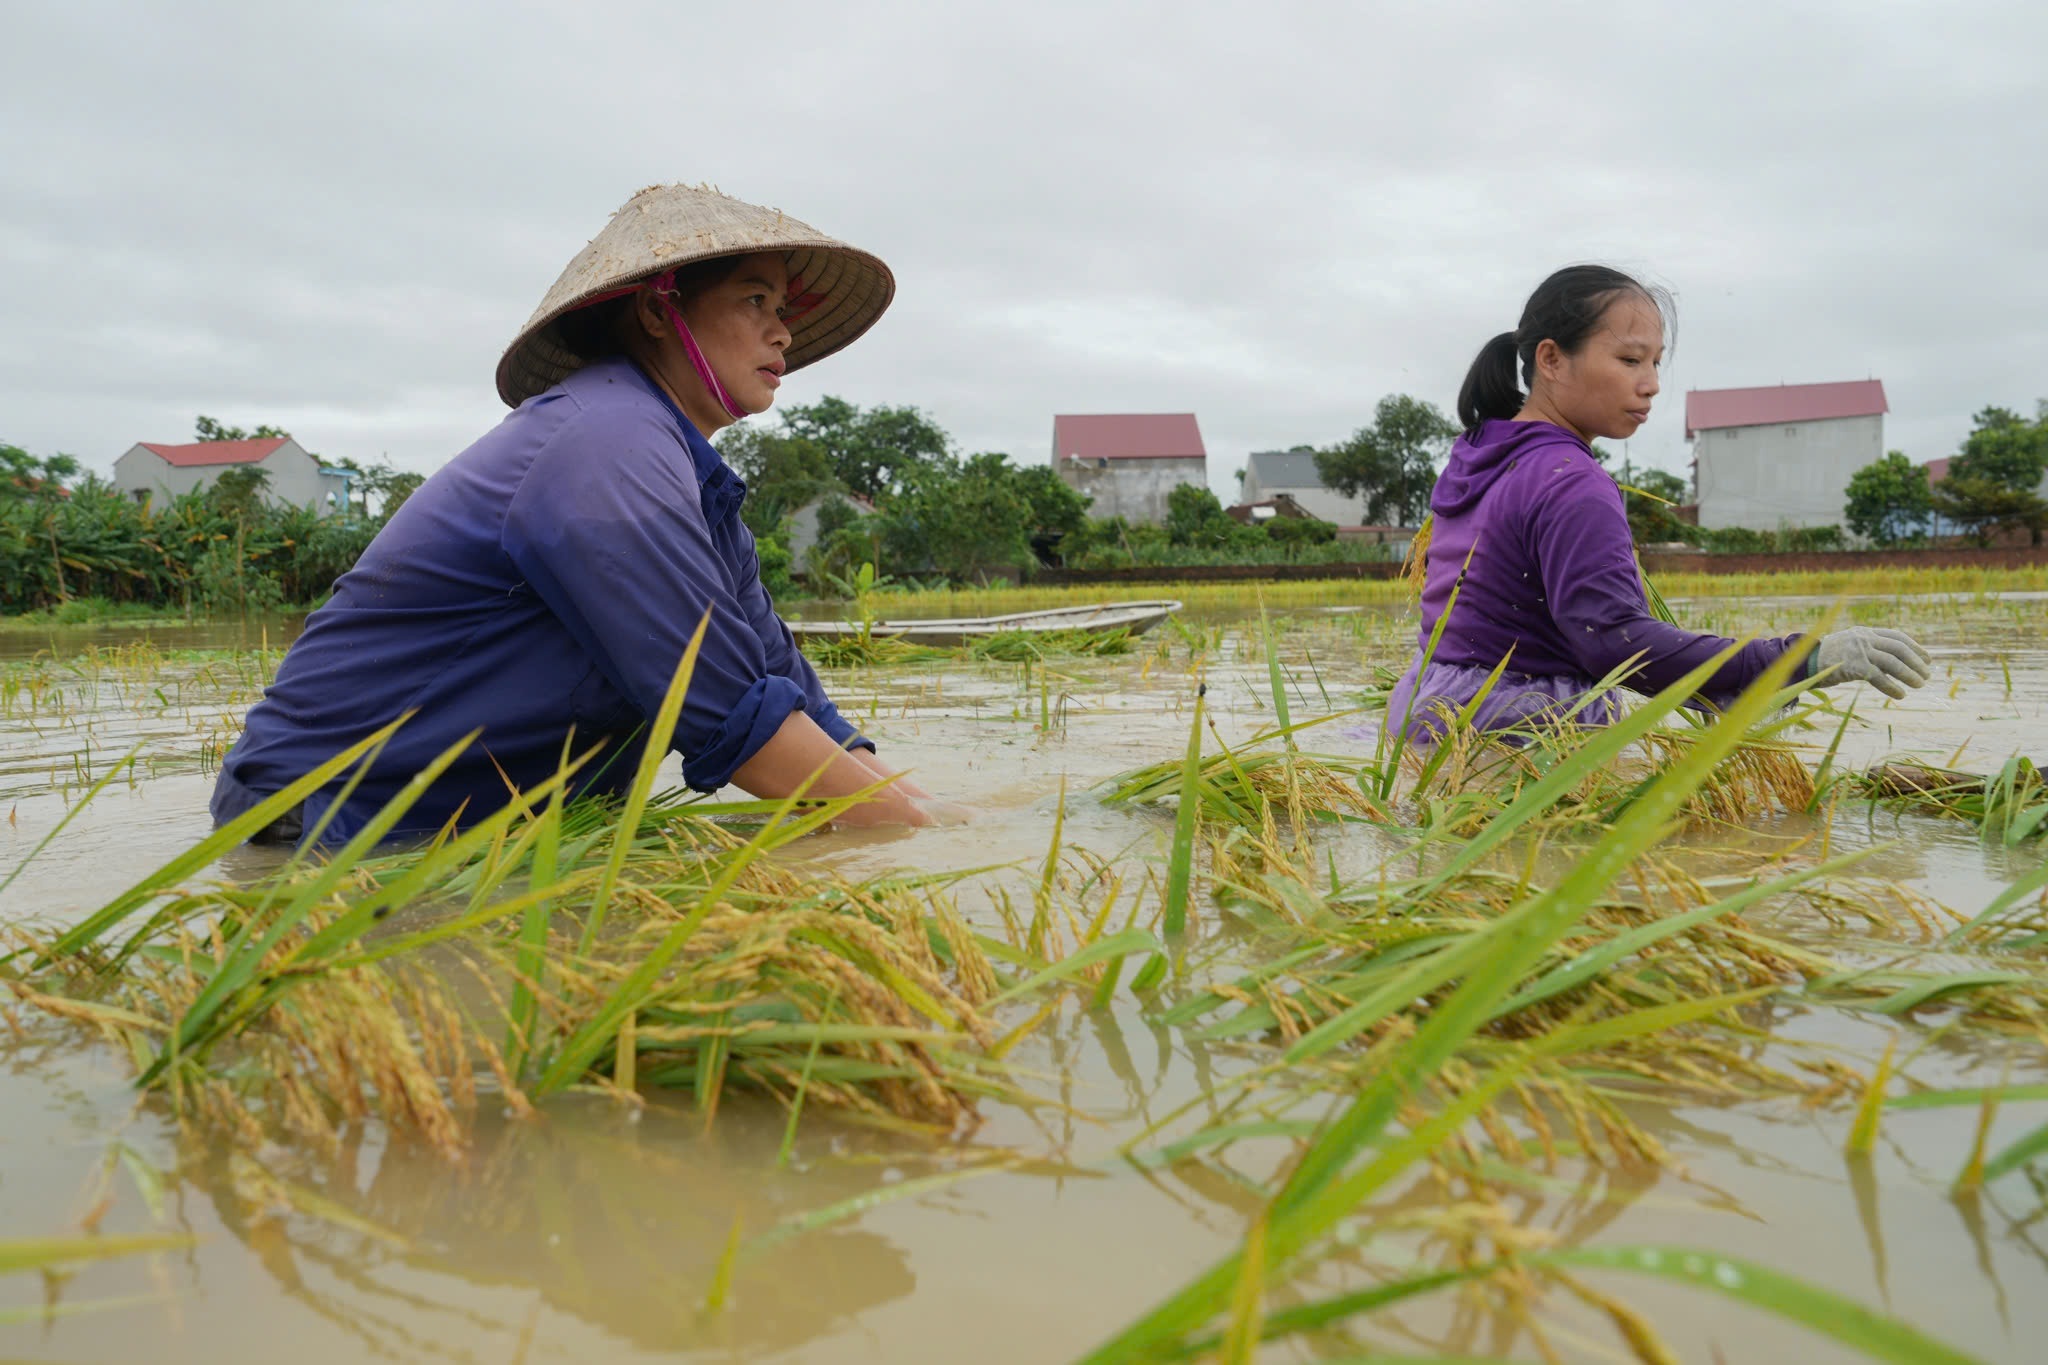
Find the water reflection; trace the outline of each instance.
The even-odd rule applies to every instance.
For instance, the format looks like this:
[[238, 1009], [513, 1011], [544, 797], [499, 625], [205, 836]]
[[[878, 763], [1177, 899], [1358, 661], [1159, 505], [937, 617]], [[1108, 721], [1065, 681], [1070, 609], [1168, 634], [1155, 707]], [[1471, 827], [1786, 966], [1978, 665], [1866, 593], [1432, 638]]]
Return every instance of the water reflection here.
[[734, 1224], [754, 1236], [843, 1199], [886, 1191], [902, 1157], [867, 1134], [844, 1132], [807, 1144], [822, 1149], [791, 1166], [776, 1166], [777, 1116], [732, 1109], [709, 1134], [697, 1116], [652, 1110], [636, 1120], [608, 1106], [564, 1106], [539, 1122], [480, 1117], [471, 1161], [455, 1169], [430, 1153], [383, 1147], [357, 1130], [322, 1161], [273, 1153], [269, 1165], [210, 1144], [187, 1143], [179, 1172], [183, 1190], [204, 1198], [220, 1228], [248, 1249], [280, 1295], [380, 1354], [466, 1356], [465, 1339], [516, 1325], [451, 1299], [442, 1279], [529, 1292], [550, 1311], [577, 1318], [618, 1343], [659, 1355], [718, 1345], [752, 1358], [793, 1349], [838, 1331], [876, 1306], [908, 1295], [917, 1287], [906, 1250], [854, 1220], [835, 1222], [736, 1261], [725, 1312], [705, 1308]]

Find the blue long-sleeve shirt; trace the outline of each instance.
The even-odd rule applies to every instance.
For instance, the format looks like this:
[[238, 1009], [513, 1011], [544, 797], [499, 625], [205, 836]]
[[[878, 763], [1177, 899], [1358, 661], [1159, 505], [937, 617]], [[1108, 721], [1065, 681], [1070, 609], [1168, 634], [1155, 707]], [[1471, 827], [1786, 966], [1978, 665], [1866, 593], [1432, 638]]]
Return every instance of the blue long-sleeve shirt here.
[[[395, 833], [433, 832], [459, 811], [472, 820], [554, 773], [573, 730], [573, 753], [604, 744], [574, 783], [578, 794], [616, 793], [629, 784], [640, 754], [633, 735], [658, 709], [683, 651], [708, 607], [711, 617], [672, 741], [693, 789], [715, 791], [798, 709], [840, 743], [869, 745], [837, 711], [761, 585], [753, 537], [738, 516], [746, 486], [669, 398], [627, 359], [593, 363], [527, 403], [425, 482], [401, 507], [306, 625], [222, 766], [211, 806], [216, 822], [232, 819], [371, 732], [414, 710], [322, 835], [326, 842], [344, 841], [438, 753], [474, 728], [483, 732], [407, 814]], [[339, 794], [339, 781], [306, 802], [307, 829]]]

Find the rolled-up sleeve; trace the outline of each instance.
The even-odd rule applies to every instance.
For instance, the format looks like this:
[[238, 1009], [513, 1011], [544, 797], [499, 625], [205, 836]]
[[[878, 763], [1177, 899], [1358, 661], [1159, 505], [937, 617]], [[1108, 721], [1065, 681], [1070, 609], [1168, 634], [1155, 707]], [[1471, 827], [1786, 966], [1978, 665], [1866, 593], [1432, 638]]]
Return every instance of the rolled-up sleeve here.
[[684, 778], [695, 790], [716, 791], [773, 735], [792, 712], [809, 708], [806, 686], [776, 669], [739, 596], [741, 591], [707, 527], [691, 457], [674, 432], [645, 411], [593, 409], [567, 421], [532, 462], [510, 502], [503, 534], [503, 546], [529, 585], [643, 716], [656, 715], [687, 643], [708, 611], [709, 618], [672, 743], [684, 757]]
[[739, 599], [758, 636], [764, 643], [768, 669], [773, 673], [792, 679], [802, 690], [804, 698], [802, 709], [841, 747], [875, 749], [873, 741], [860, 734], [858, 728], [844, 718], [828, 696], [815, 669], [796, 644], [792, 633], [773, 608], [772, 598], [759, 578], [758, 555], [751, 532], [741, 525], [736, 528], [741, 539], [748, 572], [742, 573]]

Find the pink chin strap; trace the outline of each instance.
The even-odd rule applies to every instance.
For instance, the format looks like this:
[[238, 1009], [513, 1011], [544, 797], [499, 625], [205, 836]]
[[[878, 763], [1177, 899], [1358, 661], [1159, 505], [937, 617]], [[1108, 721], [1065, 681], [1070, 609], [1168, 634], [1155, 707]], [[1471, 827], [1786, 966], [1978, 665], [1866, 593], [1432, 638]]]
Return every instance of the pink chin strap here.
[[[696, 340], [672, 300], [676, 270], [670, 269], [652, 277], [649, 281], [699, 377], [713, 396], [733, 419], [740, 420], [749, 415], [737, 406], [715, 375]], [[787, 284], [781, 316], [785, 323], [792, 322], [817, 308], [825, 301], [825, 294], [805, 291], [802, 276], [792, 276]], [[595, 295], [581, 306], [588, 307], [636, 292], [636, 284]]]
[[675, 271], [667, 270], [653, 278], [654, 297], [658, 300], [672, 325], [698, 375], [712, 395], [735, 421], [750, 415], [737, 406], [716, 376], [683, 318], [671, 300]]

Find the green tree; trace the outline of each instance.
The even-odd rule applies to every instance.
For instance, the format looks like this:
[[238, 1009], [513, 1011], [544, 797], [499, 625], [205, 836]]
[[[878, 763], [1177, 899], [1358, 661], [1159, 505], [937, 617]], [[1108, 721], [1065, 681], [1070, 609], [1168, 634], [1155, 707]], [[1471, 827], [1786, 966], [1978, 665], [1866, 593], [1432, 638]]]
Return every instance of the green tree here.
[[1013, 470], [1013, 479], [1027, 506], [1028, 529], [1035, 542], [1049, 543], [1079, 529], [1086, 520], [1086, 511], [1093, 500], [1067, 484], [1050, 465], [1033, 465]]
[[1622, 492], [1625, 510], [1633, 539], [1638, 543], [1664, 542], [1683, 538], [1685, 526], [1676, 516], [1676, 507], [1686, 499], [1690, 491], [1684, 479], [1663, 469], [1630, 467], [1619, 473], [1609, 468]]
[[196, 418], [195, 426], [196, 440], [200, 442], [231, 441], [284, 437], [288, 439], [289, 433], [280, 428], [261, 424], [252, 430], [225, 425], [208, 416], [201, 415]]
[[1845, 521], [1852, 531], [1881, 546], [1892, 546], [1926, 534], [1934, 505], [1925, 467], [1914, 464], [1904, 453], [1896, 450], [1855, 472], [1846, 487]]
[[794, 436], [773, 428], [740, 423], [721, 434], [719, 449], [747, 485], [747, 495], [742, 507], [742, 518], [758, 538], [776, 535], [783, 522], [807, 504], [828, 493], [848, 491], [833, 472], [825, 446], [811, 438]]
[[823, 453], [827, 468], [845, 489], [877, 500], [898, 489], [921, 466], [949, 458], [952, 444], [945, 431], [914, 407], [877, 407], [865, 409], [829, 395], [815, 404], [790, 407], [781, 413], [782, 430], [786, 435], [815, 442]]
[[1988, 546], [1994, 533], [2007, 529], [2027, 528], [2032, 544], [2041, 544], [2044, 529], [2048, 529], [2048, 502], [2031, 492], [2015, 489], [1989, 479], [1952, 473], [1930, 489], [1931, 508], [1941, 517], [1962, 527], [1981, 546]]
[[[425, 476], [415, 472], [399, 470], [384, 459], [366, 466], [350, 457], [322, 461], [328, 465], [349, 471], [350, 476], [347, 512], [385, 522], [424, 481]], [[271, 428], [271, 434], [280, 434]]]
[[79, 474], [82, 467], [75, 457], [61, 453], [43, 457], [34, 456], [21, 447], [0, 441], [0, 497], [52, 497], [61, 495], [67, 482]]
[[[844, 497], [827, 496], [819, 507], [817, 515], [817, 538], [809, 550], [803, 567], [813, 591], [848, 581], [861, 564], [882, 560], [881, 546], [884, 520], [880, 515], [864, 514]], [[769, 539], [781, 539], [779, 533]]]
[[1263, 533], [1269, 540], [1285, 545], [1313, 545], [1333, 542], [1337, 534], [1337, 526], [1313, 517], [1275, 517], [1263, 523]]
[[881, 508], [882, 533], [891, 572], [920, 572], [935, 570], [956, 581], [984, 580], [993, 575], [1014, 575], [1034, 559], [1030, 544], [1030, 507], [1015, 469], [1002, 454], [983, 453], [957, 464], [949, 458], [930, 460], [901, 470], [901, 484]]
[[380, 499], [379, 516], [385, 520], [389, 519], [425, 481], [425, 476], [417, 472], [396, 470], [384, 465], [373, 467], [377, 477], [376, 491]]
[[1204, 532], [1212, 526], [1215, 520], [1226, 516], [1219, 500], [1206, 486], [1183, 483], [1170, 490], [1165, 524], [1171, 543], [1181, 545], [1198, 543]]
[[1974, 415], [1972, 430], [1949, 465], [1947, 476], [1934, 490], [1934, 507], [1942, 516], [1968, 528], [1979, 544], [1987, 544], [1994, 531], [2025, 527], [2033, 544], [2039, 546], [2048, 527], [2048, 505], [2040, 495], [2044, 474], [2048, 474], [2048, 405], [2037, 405], [2037, 418], [2031, 422], [2011, 410], [1992, 405]]
[[1459, 429], [1433, 404], [1405, 395], [1390, 395], [1377, 404], [1374, 422], [1340, 445], [1316, 453], [1316, 466], [1324, 484], [1346, 496], [1363, 496], [1366, 516], [1370, 522], [1415, 525], [1427, 514], [1439, 467]]
[[1169, 543], [1173, 545], [1210, 549], [1263, 546], [1268, 538], [1261, 528], [1240, 523], [1228, 516], [1212, 491], [1204, 485], [1180, 484], [1170, 491], [1165, 527]]
[[238, 521], [247, 521], [258, 509], [260, 500], [270, 481], [269, 472], [256, 465], [240, 465], [221, 471], [207, 493], [214, 505]]
[[2009, 409], [1991, 406], [1974, 415], [1972, 430], [1949, 466], [1948, 476], [1981, 479], [2017, 492], [2037, 493], [2048, 468], [2048, 421], [2029, 421]]

